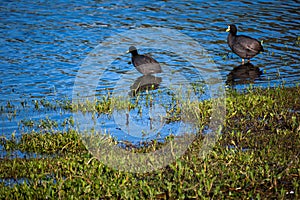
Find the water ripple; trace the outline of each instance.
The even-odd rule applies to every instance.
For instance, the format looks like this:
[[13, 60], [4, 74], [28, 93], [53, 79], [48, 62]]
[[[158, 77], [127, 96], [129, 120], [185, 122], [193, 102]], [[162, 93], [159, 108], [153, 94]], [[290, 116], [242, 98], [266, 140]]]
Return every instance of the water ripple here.
[[[162, 27], [177, 30], [191, 37], [207, 50], [223, 75], [225, 84], [227, 75], [236, 67], [240, 65], [240, 58], [231, 53], [226, 42], [227, 34], [225, 30], [230, 22], [238, 25], [239, 33], [248, 35], [264, 41], [265, 52], [254, 58], [251, 62], [265, 72], [257, 80], [255, 84], [265, 86], [279, 84], [283, 81], [288, 84], [299, 83], [300, 75], [299, 59], [300, 55], [300, 40], [299, 36], [300, 18], [300, 2], [295, 0], [282, 1], [276, 0], [271, 2], [267, 0], [252, 1], [248, 0], [236, 1], [159, 1], [151, 2], [142, 0], [132, 1], [75, 1], [71, 2], [59, 1], [44, 1], [33, 3], [27, 0], [18, 1], [1, 1], [0, 9], [0, 105], [5, 105], [8, 100], [18, 103], [27, 99], [31, 100], [47, 98], [54, 99], [71, 98], [74, 82], [81, 62], [97, 45], [109, 37], [134, 28]], [[98, 93], [108, 88], [112, 88], [115, 81], [123, 74], [130, 72], [137, 73], [129, 62], [130, 58], [127, 54], [122, 57], [117, 58], [103, 78], [99, 80]], [[173, 52], [163, 52], [158, 49], [148, 49], [164, 65], [173, 66], [176, 72], [190, 74], [191, 78], [196, 81], [198, 77], [193, 77], [185, 60], [171, 54]], [[147, 40], [147, 38], [140, 38], [140, 40]]]

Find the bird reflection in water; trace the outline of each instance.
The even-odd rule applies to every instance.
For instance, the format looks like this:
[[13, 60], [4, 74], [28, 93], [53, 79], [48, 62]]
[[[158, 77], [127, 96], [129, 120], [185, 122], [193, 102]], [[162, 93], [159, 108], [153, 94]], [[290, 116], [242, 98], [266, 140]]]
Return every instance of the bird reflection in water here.
[[255, 67], [254, 65], [250, 63], [246, 63], [246, 64], [239, 65], [239, 66], [234, 68], [227, 76], [226, 84], [229, 85], [245, 84], [250, 83], [254, 83], [255, 79], [259, 78], [262, 73], [262, 71], [258, 68], [260, 67]]
[[[130, 88], [130, 94], [128, 94], [132, 97], [134, 97], [145, 91], [155, 90], [159, 88], [161, 81], [162, 83], [162, 78], [151, 75], [145, 75], [138, 77]], [[150, 116], [149, 120], [150, 124], [150, 130], [154, 129], [153, 128], [153, 120]], [[128, 127], [129, 123], [129, 114], [127, 114], [126, 117], [126, 124]]]
[[157, 77], [152, 75], [143, 75], [136, 79], [134, 83], [130, 88], [130, 94], [131, 96], [135, 96], [139, 93], [148, 90], [156, 90], [159, 86], [162, 81], [162, 79], [161, 77]]

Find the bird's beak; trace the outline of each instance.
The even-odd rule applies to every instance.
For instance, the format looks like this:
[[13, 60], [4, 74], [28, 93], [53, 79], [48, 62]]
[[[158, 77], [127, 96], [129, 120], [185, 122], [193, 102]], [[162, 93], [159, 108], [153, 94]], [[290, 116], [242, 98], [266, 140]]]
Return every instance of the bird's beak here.
[[228, 24], [228, 29], [227, 27], [226, 32], [229, 32], [230, 30], [230, 26]]
[[126, 54], [130, 53], [129, 49], [128, 51], [127, 49]]

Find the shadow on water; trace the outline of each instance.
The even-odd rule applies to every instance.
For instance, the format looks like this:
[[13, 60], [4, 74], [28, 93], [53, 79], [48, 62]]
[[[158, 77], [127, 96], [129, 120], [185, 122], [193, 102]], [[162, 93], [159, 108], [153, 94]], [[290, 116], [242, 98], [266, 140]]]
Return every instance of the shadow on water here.
[[254, 83], [256, 79], [260, 77], [262, 74], [262, 72], [259, 67], [255, 66], [254, 65], [250, 63], [246, 63], [238, 66], [232, 69], [231, 71], [227, 76], [226, 84], [229, 85], [234, 85], [243, 84]]
[[142, 92], [148, 90], [154, 90], [158, 89], [159, 86], [162, 81], [162, 79], [161, 77], [157, 77], [152, 75], [145, 75], [138, 77], [130, 88], [130, 96], [135, 96], [140, 92]]

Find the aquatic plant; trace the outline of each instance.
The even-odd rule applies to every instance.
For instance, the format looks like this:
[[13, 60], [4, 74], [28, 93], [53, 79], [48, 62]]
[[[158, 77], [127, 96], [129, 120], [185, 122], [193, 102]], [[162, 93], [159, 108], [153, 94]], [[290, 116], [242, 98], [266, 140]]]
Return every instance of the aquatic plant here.
[[[156, 199], [184, 199], [189, 198], [208, 199], [239, 199], [243, 198], [260, 199], [299, 199], [300, 172], [299, 167], [300, 131], [300, 87], [288, 88], [283, 86], [276, 88], [251, 88], [241, 93], [233, 90], [228, 90], [226, 100], [226, 121], [223, 126], [222, 134], [210, 154], [203, 158], [198, 156], [204, 137], [199, 133], [184, 155], [164, 168], [144, 174], [138, 174], [123, 172], [107, 167], [86, 150], [77, 132], [73, 130], [59, 132], [49, 129], [47, 133], [31, 132], [22, 134], [20, 139], [13, 138], [0, 137], [1, 152], [8, 152], [1, 155], [0, 162], [0, 199], [30, 198], [34, 199], [39, 198], [63, 199], [67, 198], [84, 199], [99, 199], [110, 198], [123, 199], [127, 198]], [[209, 120], [210, 101], [199, 102], [196, 119], [199, 126], [206, 124]], [[128, 144], [123, 147], [133, 152], [143, 152], [152, 151], [165, 144], [154, 141], [138, 148]], [[183, 105], [178, 109], [174, 111], [179, 117], [185, 112], [190, 112], [189, 107]], [[116, 146], [119, 142], [107, 136], [101, 140]], [[106, 99], [100, 107], [104, 110], [109, 110], [107, 104], [114, 102]], [[11, 156], [10, 152], [22, 151], [26, 157]], [[122, 103], [124, 108], [130, 104]], [[172, 141], [174, 139], [171, 135], [168, 139]]]

